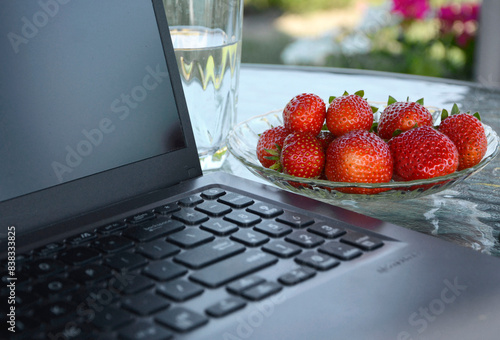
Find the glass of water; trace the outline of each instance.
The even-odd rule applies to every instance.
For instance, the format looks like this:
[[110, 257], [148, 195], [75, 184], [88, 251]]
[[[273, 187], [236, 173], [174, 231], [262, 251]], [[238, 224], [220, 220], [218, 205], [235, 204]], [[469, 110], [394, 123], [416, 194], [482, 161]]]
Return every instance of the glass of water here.
[[186, 98], [202, 168], [205, 171], [216, 170], [221, 167], [228, 155], [225, 140], [228, 132], [236, 120], [238, 96], [239, 74], [241, 58], [241, 43], [244, 0], [163, 0], [165, 7], [173, 44]]

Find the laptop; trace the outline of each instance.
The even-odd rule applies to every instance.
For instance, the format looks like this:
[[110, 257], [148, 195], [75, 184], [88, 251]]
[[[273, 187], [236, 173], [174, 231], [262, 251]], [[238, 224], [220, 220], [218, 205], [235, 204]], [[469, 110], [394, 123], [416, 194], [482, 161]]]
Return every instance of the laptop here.
[[1, 335], [2, 339], [298, 339], [497, 339], [500, 332], [500, 260], [414, 231], [225, 173], [202, 175], [164, 10], [162, 0], [1, 0], [0, 5], [0, 153]]

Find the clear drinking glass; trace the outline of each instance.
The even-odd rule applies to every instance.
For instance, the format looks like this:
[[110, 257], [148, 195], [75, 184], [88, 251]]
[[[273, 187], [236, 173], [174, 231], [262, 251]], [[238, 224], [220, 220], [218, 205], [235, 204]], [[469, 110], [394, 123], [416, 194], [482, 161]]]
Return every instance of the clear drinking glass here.
[[236, 120], [241, 52], [242, 23], [243, 19], [243, 0], [163, 0], [165, 7], [173, 44], [186, 98], [202, 168], [204, 171], [215, 170], [221, 167], [228, 154], [225, 141], [228, 132]]

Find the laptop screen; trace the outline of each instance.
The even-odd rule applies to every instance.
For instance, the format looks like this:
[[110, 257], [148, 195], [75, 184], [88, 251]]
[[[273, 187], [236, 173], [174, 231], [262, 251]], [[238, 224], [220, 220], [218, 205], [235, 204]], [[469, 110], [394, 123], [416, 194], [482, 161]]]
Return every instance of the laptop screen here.
[[15, 225], [17, 233], [36, 237], [35, 232], [49, 225], [62, 224], [71, 219], [92, 212], [99, 215], [107, 207], [141, 197], [202, 175], [195, 143], [162, 0], [1, 0], [0, 5], [0, 225], [4, 226]]
[[182, 130], [159, 32], [151, 1], [95, 0], [76, 1], [58, 0], [36, 1], [3, 0], [0, 27], [0, 201], [10, 199], [166, 153], [185, 147], [186, 143]]

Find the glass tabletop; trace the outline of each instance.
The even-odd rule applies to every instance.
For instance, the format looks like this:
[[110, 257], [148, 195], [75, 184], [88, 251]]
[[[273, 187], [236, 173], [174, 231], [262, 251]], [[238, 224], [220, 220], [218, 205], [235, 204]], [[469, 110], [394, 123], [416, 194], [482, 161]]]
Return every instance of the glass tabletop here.
[[[389, 95], [399, 100], [417, 100], [424, 97], [425, 104], [450, 110], [456, 102], [462, 111], [480, 112], [483, 122], [492, 127], [496, 132], [500, 132], [500, 91], [475, 83], [380, 72], [329, 68], [276, 66], [245, 64], [241, 67], [237, 123], [278, 108], [283, 108], [292, 97], [300, 93], [307, 92], [315, 93], [327, 101], [330, 96], [341, 96], [346, 90], [350, 94], [362, 89], [369, 101], [386, 103]], [[393, 202], [359, 202], [348, 200], [335, 202], [341, 207], [377, 218], [411, 229], [426, 233], [483, 252], [500, 257], [500, 157], [497, 157], [481, 171], [451, 189], [420, 198]], [[222, 169], [238, 176], [266, 183], [248, 171], [238, 160], [231, 156]]]

